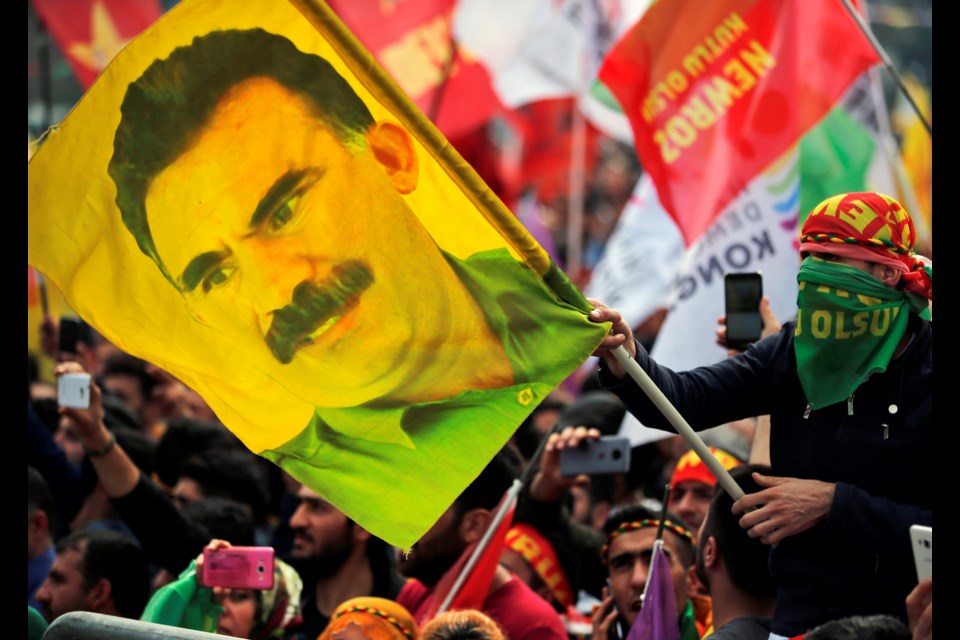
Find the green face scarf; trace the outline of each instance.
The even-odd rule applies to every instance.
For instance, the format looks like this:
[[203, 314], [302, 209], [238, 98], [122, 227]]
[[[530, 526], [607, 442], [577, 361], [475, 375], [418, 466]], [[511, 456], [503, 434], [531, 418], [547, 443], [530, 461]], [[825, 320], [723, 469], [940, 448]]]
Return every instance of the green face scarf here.
[[919, 313], [925, 309], [927, 301], [887, 286], [871, 275], [854, 267], [808, 256], [802, 263], [799, 272], [798, 314], [794, 342], [799, 378], [811, 408], [818, 409], [845, 400], [872, 373], [885, 371], [907, 327], [909, 312]]

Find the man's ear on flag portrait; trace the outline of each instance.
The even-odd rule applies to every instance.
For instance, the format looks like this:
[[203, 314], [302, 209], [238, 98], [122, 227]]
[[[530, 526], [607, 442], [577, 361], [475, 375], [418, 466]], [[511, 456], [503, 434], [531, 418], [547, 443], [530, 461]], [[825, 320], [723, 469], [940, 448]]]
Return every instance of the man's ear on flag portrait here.
[[402, 127], [393, 123], [379, 122], [369, 129], [366, 135], [367, 141], [377, 160], [382, 166], [394, 184], [398, 192], [402, 194], [410, 193], [416, 188], [419, 176], [419, 164], [417, 154], [409, 133]]

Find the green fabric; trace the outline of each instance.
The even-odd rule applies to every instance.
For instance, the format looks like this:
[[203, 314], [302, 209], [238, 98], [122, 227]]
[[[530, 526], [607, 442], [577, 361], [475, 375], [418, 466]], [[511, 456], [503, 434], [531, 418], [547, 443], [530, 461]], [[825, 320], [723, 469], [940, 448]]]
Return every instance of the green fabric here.
[[[414, 405], [318, 409], [310, 426], [278, 449], [260, 453], [330, 501], [352, 519], [363, 519], [369, 532], [406, 551], [433, 524], [498, 451], [527, 416], [564, 378], [582, 364], [607, 333], [608, 326], [589, 322], [586, 311], [560, 299], [534, 272], [501, 249], [477, 253], [464, 262], [447, 254], [446, 258], [482, 309], [494, 334], [502, 341], [514, 373], [514, 386], [488, 390], [467, 389], [452, 398]], [[342, 435], [347, 431], [355, 433], [360, 423], [378, 434], [401, 427], [410, 443], [379, 442]], [[585, 343], [588, 336], [593, 346], [578, 353], [568, 348], [571, 343]]]
[[875, 137], [855, 118], [842, 105], [838, 105], [815, 127], [802, 137], [799, 144], [800, 170], [800, 192], [798, 229], [802, 227], [804, 221], [811, 210], [826, 198], [838, 193], [868, 190], [868, 173], [877, 148]]
[[910, 310], [917, 314], [924, 308], [917, 297], [887, 286], [869, 274], [854, 267], [809, 256], [802, 262], [799, 272], [798, 312], [794, 343], [798, 375], [811, 408], [818, 409], [847, 399], [870, 374], [885, 371], [901, 339], [905, 334]]
[[28, 640], [40, 640], [49, 625], [41, 613], [34, 608], [28, 605], [28, 617], [27, 632]]
[[680, 629], [680, 636], [681, 640], [700, 640], [701, 637], [697, 625], [694, 607], [692, 601], [688, 599], [685, 607], [680, 617], [679, 623]]
[[182, 628], [214, 633], [217, 621], [223, 610], [222, 606], [213, 602], [213, 590], [199, 585], [196, 576], [196, 561], [192, 561], [190, 565], [181, 573], [177, 579], [156, 590], [146, 606], [139, 620]]

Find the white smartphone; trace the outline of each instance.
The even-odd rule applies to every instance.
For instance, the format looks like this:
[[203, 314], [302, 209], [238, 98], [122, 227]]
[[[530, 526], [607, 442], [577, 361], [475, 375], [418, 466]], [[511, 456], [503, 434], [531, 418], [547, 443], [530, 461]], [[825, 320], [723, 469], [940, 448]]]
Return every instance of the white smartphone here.
[[932, 527], [920, 525], [912, 525], [910, 528], [910, 535], [913, 547], [913, 555], [919, 582], [932, 575]]
[[58, 381], [58, 392], [57, 399], [60, 406], [67, 407], [84, 409], [89, 408], [91, 377], [89, 373], [66, 373], [59, 376]]

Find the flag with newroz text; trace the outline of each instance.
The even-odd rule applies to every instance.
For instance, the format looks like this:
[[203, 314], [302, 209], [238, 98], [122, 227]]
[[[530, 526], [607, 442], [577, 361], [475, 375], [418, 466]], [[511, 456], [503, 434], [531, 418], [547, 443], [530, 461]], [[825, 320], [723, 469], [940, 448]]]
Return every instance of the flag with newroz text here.
[[861, 73], [881, 60], [840, 0], [810, 2], [806, 0], [727, 0], [707, 3], [696, 0], [662, 0], [653, 4], [607, 55], [598, 76], [620, 103], [633, 129], [635, 146], [644, 170], [651, 175], [664, 208], [674, 217], [688, 246], [698, 239], [730, 202], [761, 172], [821, 120]]
[[28, 166], [28, 261], [62, 291], [71, 308], [118, 347], [161, 367], [198, 392], [244, 444], [314, 490], [366, 530], [403, 549], [409, 549], [477, 475], [542, 399], [590, 356], [610, 327], [589, 322], [590, 305], [522, 226], [325, 4], [316, 0], [250, 0], [240, 10], [224, 0], [182, 0], [116, 57], [65, 119], [49, 130]]
[[[800, 260], [798, 231], [811, 208], [832, 194], [859, 191], [875, 191], [893, 195], [901, 202], [910, 201], [897, 177], [896, 154], [889, 154], [880, 125], [885, 117], [880, 110], [882, 97], [873, 92], [872, 70], [861, 76], [829, 114], [793, 147], [759, 175], [725, 209], [706, 233], [687, 249], [669, 276], [674, 283], [668, 295], [669, 311], [650, 354], [660, 363], [680, 372], [728, 358], [727, 351], [715, 343], [715, 331], [724, 307], [723, 275], [728, 272], [760, 271], [764, 290], [775, 316], [782, 322], [795, 317], [798, 286], [796, 275]], [[664, 437], [665, 432], [641, 425], [634, 416], [626, 414], [621, 431], [630, 437], [634, 445]], [[648, 297], [650, 288], [623, 281], [629, 298]], [[635, 238], [634, 252], [649, 251], [643, 237]], [[587, 294], [605, 301], [588, 287]]]

